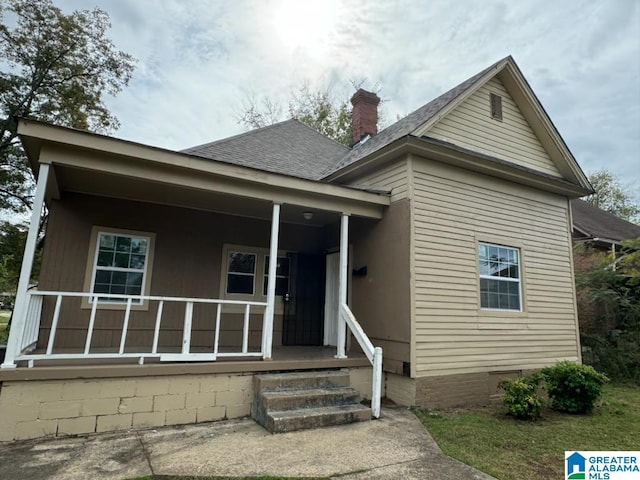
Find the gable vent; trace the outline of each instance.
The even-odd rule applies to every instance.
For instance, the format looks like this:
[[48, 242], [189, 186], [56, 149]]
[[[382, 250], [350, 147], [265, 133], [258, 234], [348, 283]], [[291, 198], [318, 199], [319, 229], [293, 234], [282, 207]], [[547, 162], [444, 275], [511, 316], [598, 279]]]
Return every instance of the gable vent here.
[[502, 120], [503, 116], [502, 111], [502, 97], [493, 93], [490, 93], [490, 97], [491, 117], [498, 120]]

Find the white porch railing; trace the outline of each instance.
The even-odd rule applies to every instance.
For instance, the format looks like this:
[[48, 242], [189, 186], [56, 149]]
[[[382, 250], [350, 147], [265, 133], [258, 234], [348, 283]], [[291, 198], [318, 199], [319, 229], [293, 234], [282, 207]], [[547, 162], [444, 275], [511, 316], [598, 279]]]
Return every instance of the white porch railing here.
[[[138, 358], [141, 365], [145, 358], [158, 358], [162, 361], [213, 361], [220, 357], [262, 357], [265, 343], [266, 302], [232, 301], [228, 300], [157, 296], [143, 296], [65, 292], [31, 290], [27, 292], [25, 323], [12, 326], [11, 335], [17, 335], [20, 340], [15, 358], [5, 358], [5, 364], [12, 364], [16, 361], [28, 361], [31, 368], [35, 360], [76, 359]], [[91, 304], [83, 352], [71, 353], [53, 353], [62, 304], [65, 298], [77, 298], [88, 299]], [[120, 300], [124, 302], [123, 321], [118, 349], [116, 352], [97, 353], [91, 349], [97, 311], [99, 305], [114, 305], [97, 299]], [[142, 302], [156, 302], [157, 306], [152, 343], [147, 351], [125, 352], [126, 341], [132, 314], [132, 307]], [[183, 335], [180, 353], [163, 353], [158, 351], [158, 344], [163, 316], [164, 306], [168, 303], [181, 303], [185, 305], [183, 324]], [[209, 353], [192, 352], [191, 339], [194, 304], [217, 305], [215, 318], [211, 325], [214, 330], [214, 340]], [[242, 344], [239, 350], [220, 352], [220, 329], [223, 305], [234, 305], [244, 307], [242, 334]], [[31, 353], [35, 347], [39, 332], [44, 297], [56, 298], [46, 350], [44, 353]], [[249, 351], [249, 322], [252, 307], [264, 309], [261, 347], [259, 351]]]
[[38, 338], [43, 301], [43, 296], [29, 296], [29, 300], [27, 304], [26, 320], [20, 344], [20, 350], [27, 352], [32, 351], [36, 346]]
[[382, 360], [383, 356], [381, 347], [374, 347], [362, 328], [349, 308], [347, 304], [341, 302], [339, 313], [343, 320], [349, 328], [366, 356], [373, 366], [372, 389], [371, 408], [373, 417], [379, 418], [380, 414], [381, 384], [382, 382]]

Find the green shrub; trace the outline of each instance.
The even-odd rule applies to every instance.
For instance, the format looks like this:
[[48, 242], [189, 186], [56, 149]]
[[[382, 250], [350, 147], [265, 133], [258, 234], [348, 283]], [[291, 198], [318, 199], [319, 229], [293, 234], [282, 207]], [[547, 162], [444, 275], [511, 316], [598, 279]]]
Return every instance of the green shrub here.
[[6, 345], [8, 341], [9, 333], [9, 327], [4, 325], [0, 326], [0, 345]]
[[577, 364], [567, 361], [563, 361], [551, 367], [546, 368], [541, 371], [545, 381], [548, 395], [552, 402], [552, 408], [558, 411], [577, 414], [586, 413], [591, 411], [602, 392], [602, 387], [609, 379], [603, 374], [598, 372], [591, 366]]
[[541, 415], [541, 410], [545, 403], [544, 399], [537, 393], [541, 378], [539, 374], [535, 374], [514, 380], [509, 379], [501, 381], [499, 385], [505, 392], [502, 398], [503, 402], [507, 408], [509, 414], [520, 419], [533, 420], [538, 419]]

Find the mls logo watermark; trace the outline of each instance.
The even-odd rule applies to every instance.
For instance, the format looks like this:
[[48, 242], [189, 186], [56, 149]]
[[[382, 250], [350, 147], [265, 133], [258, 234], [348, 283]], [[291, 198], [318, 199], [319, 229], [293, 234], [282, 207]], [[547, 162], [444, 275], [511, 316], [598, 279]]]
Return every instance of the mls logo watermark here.
[[565, 451], [565, 480], [640, 480], [640, 451]]

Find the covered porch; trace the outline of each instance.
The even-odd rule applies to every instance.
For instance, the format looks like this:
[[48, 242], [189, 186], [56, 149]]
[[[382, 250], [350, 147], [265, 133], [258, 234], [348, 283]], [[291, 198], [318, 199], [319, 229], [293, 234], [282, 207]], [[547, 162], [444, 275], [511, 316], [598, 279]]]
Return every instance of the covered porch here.
[[[346, 366], [345, 359], [373, 364], [379, 392], [382, 352], [373, 346], [349, 309], [349, 217], [380, 219], [389, 200], [387, 196], [235, 166], [68, 129], [22, 120], [19, 132], [38, 177], [34, 211], [26, 247], [9, 343], [2, 369], [52, 373], [52, 368], [99, 368], [105, 365], [158, 368], [188, 365], [229, 369], [231, 361], [247, 371], [277, 370], [306, 364], [321, 368]], [[40, 214], [46, 202], [50, 215], [39, 285], [29, 289]], [[352, 333], [354, 354], [348, 340], [347, 327]]]

